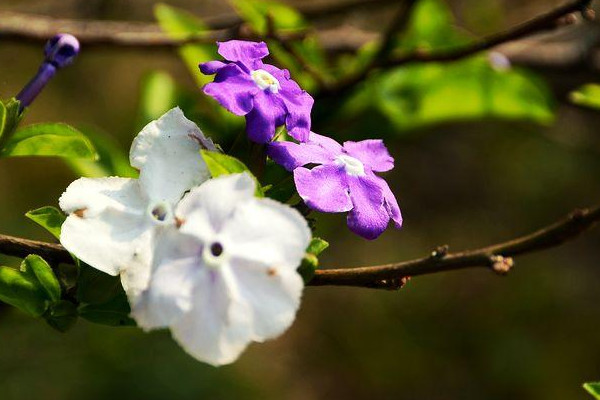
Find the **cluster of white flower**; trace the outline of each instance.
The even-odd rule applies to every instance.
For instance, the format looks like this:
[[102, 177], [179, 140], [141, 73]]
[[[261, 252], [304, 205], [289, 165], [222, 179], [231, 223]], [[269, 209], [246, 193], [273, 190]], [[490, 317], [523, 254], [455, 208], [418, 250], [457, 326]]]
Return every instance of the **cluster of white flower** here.
[[146, 126], [133, 142], [130, 154], [131, 165], [140, 171], [139, 179], [114, 177], [102, 178], [81, 178], [72, 183], [60, 199], [60, 207], [69, 215], [62, 228], [61, 243], [78, 258], [91, 266], [111, 275], [119, 275], [132, 307], [132, 316], [143, 329], [169, 328], [182, 347], [197, 359], [216, 365], [233, 362], [251, 341], [259, 342], [278, 336], [290, 326], [299, 307], [303, 281], [297, 271], [311, 237], [306, 221], [295, 209], [268, 199], [255, 197], [255, 182], [247, 173], [227, 175], [212, 179], [200, 153], [201, 148], [216, 150], [214, 145], [195, 124], [186, 118], [178, 107]]

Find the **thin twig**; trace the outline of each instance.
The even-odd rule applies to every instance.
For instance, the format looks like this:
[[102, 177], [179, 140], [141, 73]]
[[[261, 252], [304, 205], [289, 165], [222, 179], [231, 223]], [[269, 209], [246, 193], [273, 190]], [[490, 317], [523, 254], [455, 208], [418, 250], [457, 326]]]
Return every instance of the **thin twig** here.
[[[576, 210], [564, 219], [528, 235], [505, 242], [478, 249], [455, 253], [447, 253], [447, 246], [440, 246], [431, 254], [424, 258], [379, 266], [333, 269], [319, 269], [308, 285], [313, 286], [348, 286], [385, 289], [395, 289], [401, 287], [409, 277], [474, 267], [494, 267], [500, 256], [508, 258], [557, 246], [574, 238], [591, 228], [600, 221], [600, 206], [592, 208]], [[53, 264], [74, 262], [69, 253], [61, 245], [23, 239], [0, 234], [0, 253], [11, 256], [24, 257], [30, 254], [38, 254]]]
[[557, 246], [576, 237], [580, 234], [592, 228], [596, 223], [600, 222], [600, 205], [593, 208], [576, 210], [564, 219], [530, 234], [505, 242], [478, 249], [455, 253], [440, 252], [436, 251], [427, 257], [403, 262], [384, 265], [353, 268], [331, 269], [318, 269], [313, 279], [309, 284], [315, 286], [328, 286], [326, 285], [388, 288], [402, 278], [448, 271], [474, 267], [492, 267], [499, 261], [493, 256], [511, 257], [533, 252]]
[[389, 58], [375, 58], [373, 62], [357, 73], [339, 81], [334, 85], [324, 88], [316, 97], [327, 97], [341, 94], [354, 87], [365, 79], [376, 70], [396, 67], [412, 63], [423, 62], [450, 62], [460, 60], [480, 52], [491, 49], [501, 44], [513, 41], [544, 31], [554, 29], [562, 24], [561, 18], [572, 13], [587, 10], [592, 0], [574, 0], [547, 13], [536, 17], [522, 24], [505, 31], [484, 38], [480, 40], [461, 47], [431, 52], [419, 50], [412, 53]]

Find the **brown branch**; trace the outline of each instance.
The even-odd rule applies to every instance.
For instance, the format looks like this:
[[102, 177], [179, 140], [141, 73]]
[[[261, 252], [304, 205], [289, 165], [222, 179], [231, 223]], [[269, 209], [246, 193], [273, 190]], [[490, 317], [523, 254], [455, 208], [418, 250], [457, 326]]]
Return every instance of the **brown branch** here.
[[[533, 252], [557, 246], [574, 238], [591, 228], [600, 221], [600, 206], [589, 209], [576, 210], [564, 219], [528, 235], [505, 242], [478, 249], [455, 253], [447, 253], [447, 246], [442, 246], [427, 257], [388, 265], [335, 269], [318, 269], [308, 286], [348, 286], [385, 289], [396, 289], [402, 286], [409, 277], [474, 267], [490, 267], [500, 273], [512, 265], [511, 257]], [[0, 254], [24, 258], [30, 254], [38, 254], [54, 265], [61, 263], [72, 263], [73, 261], [69, 253], [61, 245], [23, 239], [0, 234]]]
[[[502, 243], [493, 245], [479, 249], [455, 253], [448, 253], [444, 250], [438, 250], [427, 257], [403, 262], [384, 265], [352, 268], [317, 270], [313, 280], [308, 283], [314, 286], [324, 286], [329, 285], [386, 288], [393, 288], [402, 278], [448, 271], [474, 267], [492, 267], [498, 272], [504, 272], [500, 269], [503, 265], [502, 258], [495, 258], [499, 256], [508, 258], [557, 246], [576, 237], [580, 234], [590, 229], [600, 221], [600, 206], [589, 209], [575, 210], [567, 217], [562, 220], [530, 234]], [[506, 264], [510, 266], [511, 261], [507, 260]]]
[[522, 24], [505, 31], [489, 36], [470, 44], [460, 47], [432, 52], [421, 50], [409, 54], [401, 55], [396, 57], [380, 58], [375, 57], [374, 61], [361, 71], [342, 80], [331, 86], [324, 88], [316, 97], [327, 97], [340, 94], [354, 87], [365, 79], [376, 70], [396, 67], [412, 63], [423, 62], [450, 62], [460, 60], [480, 52], [491, 49], [499, 45], [510, 42], [541, 32], [553, 29], [563, 24], [562, 18], [572, 13], [587, 10], [592, 0], [574, 0], [547, 13], [536, 17]]

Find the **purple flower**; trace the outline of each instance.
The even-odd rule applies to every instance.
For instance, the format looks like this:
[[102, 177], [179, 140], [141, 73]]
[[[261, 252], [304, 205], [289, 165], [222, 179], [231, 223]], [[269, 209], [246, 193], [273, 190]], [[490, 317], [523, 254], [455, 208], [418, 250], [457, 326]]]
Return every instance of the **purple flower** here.
[[269, 53], [266, 43], [232, 40], [225, 42], [218, 42], [218, 52], [228, 62], [214, 61], [200, 64], [201, 73], [208, 75], [216, 74], [214, 81], [205, 85], [204, 92], [218, 101], [221, 105], [234, 114], [246, 117], [246, 130], [251, 140], [260, 143], [268, 143], [273, 137], [277, 127], [285, 124], [289, 134], [297, 140], [303, 142], [308, 139], [311, 122], [310, 114], [314, 100], [307, 92], [301, 89], [297, 83], [290, 79], [289, 71], [279, 69], [262, 61]]
[[[397, 202], [386, 181], [373, 173], [388, 171], [394, 167], [394, 161], [381, 140], [366, 140], [358, 142], [347, 141], [342, 145], [327, 137], [311, 132], [307, 143], [275, 142], [269, 145], [267, 153], [272, 159], [294, 173], [295, 185], [300, 196], [309, 207], [322, 212], [349, 212], [347, 220], [349, 228], [354, 232], [367, 239], [376, 239], [386, 228], [391, 218], [394, 222], [396, 227], [400, 228], [402, 224], [402, 216]], [[302, 167], [308, 164], [319, 164], [311, 169]]]

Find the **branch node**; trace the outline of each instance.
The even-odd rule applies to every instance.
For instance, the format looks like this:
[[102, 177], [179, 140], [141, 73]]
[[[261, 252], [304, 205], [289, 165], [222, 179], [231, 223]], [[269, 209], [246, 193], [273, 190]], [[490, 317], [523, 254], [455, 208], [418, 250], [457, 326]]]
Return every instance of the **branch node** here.
[[492, 270], [499, 275], [505, 275], [511, 270], [514, 265], [514, 261], [512, 257], [505, 257], [501, 255], [493, 255], [489, 258]]
[[432, 252], [430, 256], [433, 259], [441, 259], [445, 257], [448, 253], [449, 249], [449, 245], [441, 245], [443, 246], [439, 246], [433, 251]]

